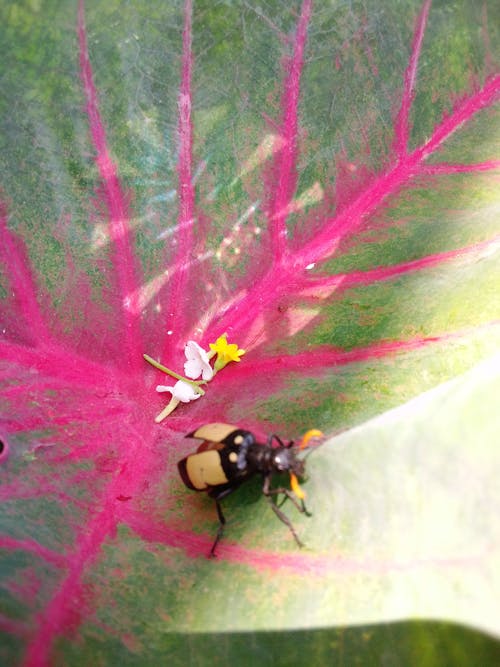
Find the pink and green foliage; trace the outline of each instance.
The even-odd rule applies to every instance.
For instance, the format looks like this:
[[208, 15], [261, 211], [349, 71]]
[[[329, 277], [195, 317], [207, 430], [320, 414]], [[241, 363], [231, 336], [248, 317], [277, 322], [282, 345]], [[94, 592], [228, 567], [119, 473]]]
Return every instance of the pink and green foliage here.
[[[493, 664], [496, 648], [480, 634], [444, 624], [395, 623], [420, 617], [469, 624], [498, 633], [493, 601], [498, 592], [498, 530], [487, 522], [491, 505], [497, 500], [498, 454], [489, 453], [495, 377], [484, 364], [455, 381], [498, 348], [499, 141], [497, 61], [500, 20], [498, 2], [363, 1], [352, 3], [87, 2], [48, 1], [39, 3], [5, 3], [0, 10], [2, 69], [0, 178], [1, 560], [0, 661], [10, 665], [281, 664], [304, 652], [304, 664], [323, 664], [337, 651], [346, 664], [375, 664], [388, 650], [396, 664], [436, 664], [435, 644], [421, 645], [432, 633], [453, 650], [456, 665], [471, 651]], [[242, 424], [263, 438], [269, 431], [294, 439], [313, 426], [330, 435], [358, 426], [313, 454], [305, 488], [313, 514], [308, 520], [285, 507], [308, 547], [300, 551], [260, 497], [258, 481], [227, 499], [228, 529], [215, 561], [205, 559], [216, 529], [215, 511], [208, 499], [188, 492], [177, 477], [176, 462], [195, 446], [183, 435], [209, 420]], [[143, 352], [182, 373], [184, 342], [195, 339], [205, 348], [225, 331], [247, 354], [219, 372], [198, 401], [180, 406], [161, 425], [153, 421], [166, 402], [154, 390], [166, 377], [143, 361]]]

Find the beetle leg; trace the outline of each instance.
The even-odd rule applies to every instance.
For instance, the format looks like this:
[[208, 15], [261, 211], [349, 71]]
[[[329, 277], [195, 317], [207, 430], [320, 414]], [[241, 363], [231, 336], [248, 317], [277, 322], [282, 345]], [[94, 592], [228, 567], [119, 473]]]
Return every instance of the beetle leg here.
[[219, 521], [219, 525], [216, 537], [210, 551], [209, 556], [211, 558], [215, 557], [215, 552], [217, 545], [223, 534], [226, 521], [223, 513], [221, 505], [218, 499], [215, 499], [215, 502]]
[[222, 511], [222, 507], [219, 501], [232, 493], [238, 487], [241, 482], [229, 484], [222, 486], [213, 488], [209, 493], [209, 496], [213, 498], [216, 504], [216, 508], [219, 521], [219, 526], [215, 540], [209, 553], [209, 558], [215, 557], [215, 550], [223, 534], [226, 521]]
[[307, 516], [312, 516], [312, 512], [309, 511], [306, 506], [305, 502], [302, 500], [301, 499], [300, 504], [302, 508], [300, 511], [304, 513]]
[[270, 483], [271, 477], [267, 476], [264, 481], [263, 493], [268, 500], [272, 509], [280, 520], [288, 527], [294, 538], [298, 546], [300, 547], [304, 546], [297, 534], [291, 522], [288, 518], [277, 506], [272, 496], [282, 492], [289, 497], [291, 497], [293, 503], [301, 512], [303, 511], [293, 497], [289, 494], [288, 490], [283, 488], [273, 489], [270, 488]]
[[[288, 489], [284, 487], [280, 487], [276, 488], [269, 488], [267, 494], [264, 495], [277, 495], [282, 494], [291, 501], [299, 512], [303, 513], [308, 517], [313, 516], [306, 507], [304, 502], [301, 498], [300, 505], [294, 494]], [[284, 498], [281, 504], [286, 500]]]

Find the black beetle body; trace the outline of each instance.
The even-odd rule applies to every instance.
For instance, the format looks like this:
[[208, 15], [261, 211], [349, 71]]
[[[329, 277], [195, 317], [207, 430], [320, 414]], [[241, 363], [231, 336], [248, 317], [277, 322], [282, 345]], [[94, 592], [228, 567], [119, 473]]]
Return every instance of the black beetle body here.
[[[205, 424], [185, 437], [204, 439], [196, 452], [182, 459], [178, 464], [179, 473], [185, 485], [192, 490], [206, 493], [215, 500], [219, 523], [217, 534], [209, 555], [214, 556], [217, 545], [223, 533], [225, 521], [220, 501], [235, 490], [243, 483], [257, 474], [261, 474], [263, 478], [263, 491], [277, 517], [287, 525], [298, 545], [303, 546], [291, 522], [275, 503], [274, 497], [280, 493], [288, 497], [300, 512], [308, 514], [297, 482], [297, 477], [303, 476], [305, 471], [305, 462], [297, 456], [299, 449], [291, 442], [286, 444], [275, 434], [270, 435], [265, 444], [258, 443], [251, 432], [232, 425], [221, 423]], [[289, 473], [300, 502], [297, 501], [293, 493], [284, 487], [271, 488], [271, 482], [274, 475], [285, 472]], [[273, 439], [277, 444], [273, 446]]]

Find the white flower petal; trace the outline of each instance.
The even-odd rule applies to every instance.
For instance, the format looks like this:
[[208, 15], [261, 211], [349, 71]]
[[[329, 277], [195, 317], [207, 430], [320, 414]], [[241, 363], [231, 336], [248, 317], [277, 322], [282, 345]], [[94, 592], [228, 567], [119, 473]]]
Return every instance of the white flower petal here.
[[179, 380], [173, 387], [169, 386], [159, 385], [155, 388], [157, 392], [170, 392], [174, 398], [180, 401], [186, 403], [198, 399], [200, 396], [200, 394], [196, 392], [192, 386], [186, 382]]
[[214, 372], [213, 368], [208, 363], [207, 365], [203, 367], [202, 375], [202, 379], [208, 381], [209, 381], [213, 378]]
[[213, 376], [213, 370], [210, 365], [208, 356], [206, 351], [194, 341], [188, 341], [185, 347], [185, 355], [187, 360], [184, 365], [184, 369], [186, 376], [192, 379], [197, 379], [201, 374], [204, 380], [211, 380]]
[[173, 393], [173, 388], [169, 386], [159, 385], [156, 387], [156, 391], [159, 392], [169, 392]]
[[179, 380], [174, 386], [172, 392], [173, 396], [182, 402], [186, 403], [199, 398], [200, 394], [195, 391], [193, 387], [189, 384], [181, 380]]
[[186, 377], [192, 379], [196, 379], [201, 375], [202, 371], [201, 365], [198, 359], [190, 359], [184, 363], [184, 370]]
[[208, 363], [208, 358], [207, 354], [203, 348], [199, 344], [194, 341], [188, 341], [185, 346], [185, 355], [187, 360], [194, 359], [205, 359]]

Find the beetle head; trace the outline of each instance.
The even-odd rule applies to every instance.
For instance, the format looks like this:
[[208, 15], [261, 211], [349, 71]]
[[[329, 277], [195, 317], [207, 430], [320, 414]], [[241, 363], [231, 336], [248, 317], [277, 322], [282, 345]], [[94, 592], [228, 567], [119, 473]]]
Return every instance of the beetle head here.
[[297, 464], [302, 464], [302, 461], [299, 460], [296, 455], [296, 448], [289, 446], [275, 448], [273, 452], [272, 460], [276, 470], [280, 472], [289, 471], [295, 471]]
[[[324, 440], [324, 436], [322, 432], [316, 429], [313, 429], [306, 432], [298, 446], [294, 448], [294, 465], [289, 469], [290, 473], [290, 481], [292, 490], [297, 497], [303, 502], [305, 495], [298, 482], [298, 477], [303, 477], [305, 472], [305, 460], [314, 448], [322, 444]], [[298, 449], [299, 452], [307, 448], [310, 450], [300, 459], [295, 453]]]

